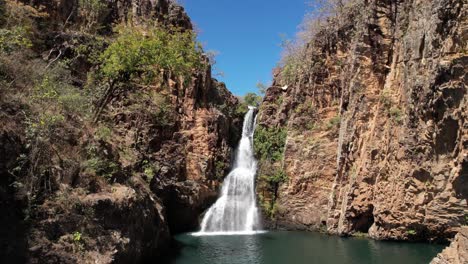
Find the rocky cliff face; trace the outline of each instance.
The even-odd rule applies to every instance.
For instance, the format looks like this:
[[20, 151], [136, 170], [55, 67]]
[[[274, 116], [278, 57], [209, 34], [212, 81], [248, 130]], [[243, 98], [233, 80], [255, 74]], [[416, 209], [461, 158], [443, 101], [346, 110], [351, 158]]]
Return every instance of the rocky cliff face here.
[[260, 111], [259, 123], [264, 126], [282, 126], [289, 129], [282, 163], [288, 179], [280, 188], [277, 213], [275, 219], [277, 225], [305, 229], [325, 229], [330, 233], [345, 235], [362, 232], [377, 239], [418, 240], [443, 240], [453, 237], [467, 219], [467, 137], [466, 112], [467, 22], [467, 5], [462, 1], [406, 1], [402, 2], [350, 1], [318, 31], [302, 53], [299, 70], [292, 76], [288, 76], [288, 64], [278, 72], [272, 87], [268, 89]]
[[453, 241], [451, 242], [450, 246], [446, 248], [434, 258], [431, 262], [431, 264], [449, 264], [447, 263], [455, 264], [468, 263], [468, 227], [462, 227], [459, 233], [455, 237]]
[[[162, 78], [150, 84], [132, 83], [114, 91], [109, 102], [102, 112], [98, 121], [89, 120], [86, 108], [82, 114], [79, 106], [90, 107], [86, 100], [92, 100], [98, 91], [88, 92], [89, 76], [97, 66], [90, 62], [90, 56], [84, 47], [91, 47], [93, 51], [105, 48], [109, 43], [95, 45], [97, 40], [111, 36], [113, 23], [137, 25], [156, 22], [192, 30], [190, 20], [181, 6], [165, 0], [109, 1], [92, 9], [83, 9], [83, 3], [100, 3], [94, 1], [24, 1], [27, 5], [6, 1], [8, 8], [34, 13], [32, 17], [40, 22], [41, 27], [35, 28], [32, 47], [19, 51], [1, 52], [0, 85], [2, 95], [0, 102], [0, 191], [1, 229], [0, 260], [7, 262], [56, 263], [136, 263], [159, 254], [170, 245], [171, 234], [194, 229], [198, 226], [198, 217], [215, 199], [220, 181], [229, 168], [231, 152], [240, 134], [237, 124], [240, 120], [235, 113], [238, 101], [223, 84], [212, 78], [209, 62], [202, 56], [203, 69], [195, 71], [187, 82], [166, 72], [161, 72]], [[66, 89], [67, 102], [61, 106], [57, 103]], [[43, 88], [52, 90], [38, 96], [37, 92]], [[29, 4], [37, 7], [40, 12], [31, 10]], [[6, 2], [0, 0], [2, 12]], [[92, 14], [83, 13], [91, 10], [99, 10]]]

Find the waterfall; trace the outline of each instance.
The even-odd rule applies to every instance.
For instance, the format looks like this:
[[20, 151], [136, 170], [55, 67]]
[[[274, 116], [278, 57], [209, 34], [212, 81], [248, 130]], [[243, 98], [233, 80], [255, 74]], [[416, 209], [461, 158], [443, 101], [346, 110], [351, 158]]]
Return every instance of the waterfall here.
[[203, 219], [201, 226], [201, 232], [196, 233], [200, 235], [219, 234], [242, 234], [253, 233], [260, 228], [258, 212], [255, 196], [255, 179], [257, 164], [253, 152], [253, 136], [255, 128], [255, 107], [250, 107], [244, 118], [242, 136], [239, 145], [237, 149], [233, 167], [231, 171], [227, 176], [224, 181], [221, 194], [216, 203], [209, 208]]

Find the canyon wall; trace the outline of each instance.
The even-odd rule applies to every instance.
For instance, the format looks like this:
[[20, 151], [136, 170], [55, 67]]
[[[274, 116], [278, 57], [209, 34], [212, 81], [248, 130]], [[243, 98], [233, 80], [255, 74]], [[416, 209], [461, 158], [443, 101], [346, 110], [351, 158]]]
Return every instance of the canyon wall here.
[[468, 178], [466, 84], [468, 23], [466, 2], [454, 0], [433, 1], [348, 1], [315, 30], [314, 35], [301, 52], [300, 57], [276, 70], [273, 85], [267, 91], [259, 113], [259, 127], [284, 127], [288, 131], [281, 163], [288, 179], [280, 186], [276, 201], [277, 211], [271, 222], [277, 227], [284, 228], [323, 230], [333, 234], [346, 235], [365, 233], [376, 239], [444, 241], [453, 237], [467, 221]]
[[431, 262], [431, 264], [460, 264], [468, 262], [468, 227], [464, 226], [460, 231], [455, 237], [451, 244], [435, 257]]
[[[200, 59], [204, 67], [193, 72], [189, 81], [162, 70], [160, 79], [152, 83], [127, 83], [112, 92], [111, 98], [97, 120], [88, 117], [91, 107], [86, 101], [99, 97], [99, 87], [90, 87], [90, 75], [99, 66], [90, 61], [93, 53], [105, 49], [112, 41], [114, 26], [139, 26], [149, 22], [189, 30], [193, 27], [183, 8], [172, 1], [163, 0], [113, 1], [87, 9], [79, 5], [101, 3], [97, 1], [39, 1], [23, 1], [26, 5], [11, 1], [0, 1], [0, 10], [19, 10], [26, 13], [31, 12], [35, 24], [31, 47], [17, 51], [1, 52], [0, 83], [0, 191], [1, 228], [0, 262], [61, 263], [137, 263], [158, 255], [170, 246], [172, 234], [195, 229], [199, 226], [198, 216], [215, 200], [220, 182], [229, 169], [232, 151], [240, 135], [241, 116], [236, 113], [238, 99], [227, 90], [224, 84], [212, 79], [210, 63], [204, 54]], [[41, 89], [51, 89], [47, 94], [34, 95]], [[63, 105], [56, 102], [67, 98]], [[29, 5], [36, 7], [38, 11], [34, 11]]]

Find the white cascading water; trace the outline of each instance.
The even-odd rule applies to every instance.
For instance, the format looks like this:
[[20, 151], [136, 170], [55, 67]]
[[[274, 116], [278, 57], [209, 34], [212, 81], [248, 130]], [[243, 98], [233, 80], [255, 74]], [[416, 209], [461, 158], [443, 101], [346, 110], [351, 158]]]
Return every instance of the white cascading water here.
[[216, 203], [209, 208], [202, 221], [201, 230], [197, 235], [234, 234], [243, 234], [253, 233], [260, 228], [258, 212], [255, 196], [255, 179], [257, 164], [253, 152], [253, 136], [255, 128], [255, 107], [250, 107], [244, 118], [242, 136], [237, 151], [233, 168], [224, 181], [221, 194]]

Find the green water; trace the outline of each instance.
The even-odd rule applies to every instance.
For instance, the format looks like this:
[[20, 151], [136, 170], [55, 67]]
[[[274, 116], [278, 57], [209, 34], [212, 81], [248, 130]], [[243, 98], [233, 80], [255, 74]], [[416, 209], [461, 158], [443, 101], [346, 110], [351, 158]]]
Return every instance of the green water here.
[[202, 236], [198, 237], [187, 234], [183, 234], [176, 237], [180, 245], [177, 255], [167, 263], [186, 264], [292, 264], [335, 263], [363, 264], [368, 263], [408, 264], [429, 263], [432, 258], [442, 250], [444, 246], [418, 243], [390, 242], [385, 242], [356, 238], [343, 238], [316, 233], [302, 232], [269, 232], [263, 234], [239, 236]]

